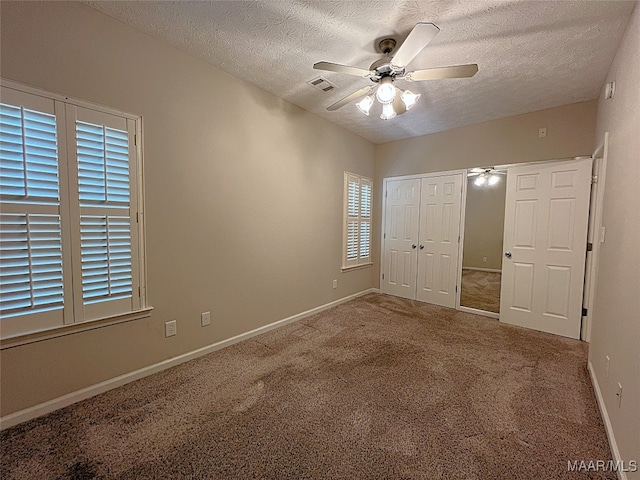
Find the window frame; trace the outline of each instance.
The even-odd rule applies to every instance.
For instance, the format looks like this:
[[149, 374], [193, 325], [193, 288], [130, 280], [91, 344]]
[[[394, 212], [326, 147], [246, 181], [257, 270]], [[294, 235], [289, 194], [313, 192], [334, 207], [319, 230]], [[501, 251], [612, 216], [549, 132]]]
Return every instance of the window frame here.
[[[343, 237], [342, 260], [342, 272], [372, 266], [373, 262], [372, 257], [372, 237], [373, 199], [373, 180], [364, 176], [345, 171], [344, 176], [343, 201]], [[356, 208], [359, 215], [349, 215], [349, 187], [350, 183], [357, 183], [358, 187], [358, 198]], [[356, 230], [358, 242], [355, 247], [357, 252], [357, 257], [353, 259], [348, 258], [349, 243], [349, 226], [354, 223], [357, 225]], [[361, 256], [362, 225], [368, 222], [368, 256]], [[362, 215], [362, 192], [365, 185], [369, 187], [369, 215]]]
[[[144, 179], [142, 117], [100, 105], [59, 95], [4, 79], [0, 79], [0, 85], [3, 91], [2, 102], [11, 103], [11, 99], [27, 96], [38, 97], [47, 102], [53, 102], [56, 121], [58, 152], [59, 209], [62, 243], [64, 305], [61, 311], [62, 321], [42, 318], [41, 312], [12, 315], [0, 320], [0, 349], [122, 322], [149, 317], [153, 308], [147, 304], [146, 272], [146, 243], [144, 215]], [[124, 311], [115, 311], [108, 309], [96, 309], [85, 318], [82, 295], [82, 277], [78, 275], [79, 230], [80, 214], [77, 187], [77, 158], [75, 152], [75, 136], [76, 112], [82, 109], [95, 112], [100, 116], [106, 115], [122, 118], [127, 126], [129, 145], [129, 164], [131, 168], [129, 191], [131, 196], [129, 209], [133, 282], [131, 308]], [[4, 214], [6, 205], [2, 201], [2, 210]]]

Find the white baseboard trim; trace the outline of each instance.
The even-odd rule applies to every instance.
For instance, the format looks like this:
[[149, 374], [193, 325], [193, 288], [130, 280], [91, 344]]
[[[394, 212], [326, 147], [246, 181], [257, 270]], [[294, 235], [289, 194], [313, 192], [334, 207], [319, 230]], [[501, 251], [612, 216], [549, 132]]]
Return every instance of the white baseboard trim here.
[[463, 266], [462, 269], [465, 270], [479, 271], [486, 272], [497, 273], [501, 273], [502, 270], [500, 269], [483, 268], [477, 267], [471, 267]]
[[468, 307], [460, 305], [457, 309], [457, 310], [461, 311], [491, 318], [500, 320], [499, 319], [500, 317], [499, 313], [491, 312], [483, 310], [470, 307]]
[[[624, 465], [616, 442], [613, 430], [598, 381], [591, 360], [588, 363], [588, 369], [593, 387], [595, 392], [598, 406], [604, 423], [605, 429], [611, 450], [614, 463], [617, 465]], [[617, 473], [619, 480], [627, 480], [626, 472], [618, 470]]]
[[54, 411], [115, 388], [197, 358], [274, 329], [326, 310], [364, 295], [379, 292], [378, 288], [372, 288], [356, 293], [272, 323], [207, 346], [116, 377], [45, 402], [5, 416], [0, 419], [0, 431]]

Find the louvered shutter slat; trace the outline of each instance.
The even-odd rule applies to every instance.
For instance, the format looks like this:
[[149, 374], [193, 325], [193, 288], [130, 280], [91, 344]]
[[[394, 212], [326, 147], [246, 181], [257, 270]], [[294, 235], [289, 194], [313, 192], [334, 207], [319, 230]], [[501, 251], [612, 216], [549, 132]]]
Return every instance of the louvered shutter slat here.
[[0, 104], [0, 193], [4, 196], [18, 196], [33, 201], [42, 201], [46, 203], [57, 203], [59, 199], [59, 189], [56, 122], [54, 115], [37, 112], [16, 106]]
[[357, 259], [358, 255], [358, 221], [350, 221], [347, 225], [347, 235], [346, 256], [348, 260]]
[[107, 202], [117, 204], [127, 204], [129, 200], [130, 185], [129, 180], [129, 161], [128, 138], [127, 132], [106, 127], [81, 122], [77, 122], [76, 130], [79, 173], [79, 187], [80, 201], [89, 204], [94, 204], [98, 202]]
[[31, 311], [38, 311], [42, 309], [63, 308], [62, 258], [60, 218], [56, 215], [22, 214], [0, 214], [0, 298], [3, 316]]
[[370, 222], [366, 221], [362, 221], [360, 227], [360, 247], [359, 254], [361, 258], [365, 258], [369, 257], [370, 253], [370, 244], [369, 240], [370, 236]]
[[353, 217], [358, 216], [359, 194], [359, 184], [353, 181], [349, 181], [348, 186], [348, 216]]
[[362, 185], [361, 202], [361, 217], [370, 217], [371, 213], [371, 185], [363, 183]]
[[131, 295], [132, 287], [132, 267], [130, 221], [128, 217], [110, 216], [83, 216], [81, 220], [83, 295], [85, 301], [96, 301], [104, 299]]

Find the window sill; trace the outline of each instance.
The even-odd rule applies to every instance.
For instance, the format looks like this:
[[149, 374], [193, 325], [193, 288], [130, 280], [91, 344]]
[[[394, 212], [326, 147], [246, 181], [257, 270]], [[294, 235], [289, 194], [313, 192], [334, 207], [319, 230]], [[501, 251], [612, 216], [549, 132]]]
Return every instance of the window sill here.
[[351, 266], [349, 267], [342, 267], [341, 270], [343, 273], [351, 271], [358, 270], [371, 267], [373, 264], [372, 262], [364, 264]]
[[34, 332], [30, 332], [9, 337], [0, 340], [0, 350], [11, 348], [68, 335], [118, 324], [150, 317], [153, 307], [149, 307], [136, 311], [107, 317], [99, 319], [76, 323]]

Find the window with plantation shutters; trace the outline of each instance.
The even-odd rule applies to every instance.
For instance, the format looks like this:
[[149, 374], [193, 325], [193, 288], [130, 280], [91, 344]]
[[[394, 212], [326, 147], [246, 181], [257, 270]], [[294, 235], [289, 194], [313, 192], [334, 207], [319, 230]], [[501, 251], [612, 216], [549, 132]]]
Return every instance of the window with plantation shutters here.
[[344, 195], [345, 199], [344, 218], [344, 237], [343, 260], [343, 269], [371, 264], [371, 218], [372, 180], [345, 171], [344, 178]]
[[129, 308], [133, 297], [136, 280], [133, 267], [132, 211], [131, 178], [131, 169], [130, 120], [74, 106], [74, 140], [77, 171], [77, 191], [79, 210], [79, 241], [80, 275], [82, 286], [82, 305], [78, 303], [77, 308], [90, 317], [114, 314]]
[[4, 339], [67, 325], [131, 313], [143, 308], [141, 277], [144, 270], [139, 260], [142, 245], [138, 193], [139, 176], [138, 151], [134, 141], [139, 118], [72, 103], [66, 99], [14, 85], [8, 86], [2, 81], [0, 109], [0, 333]]

